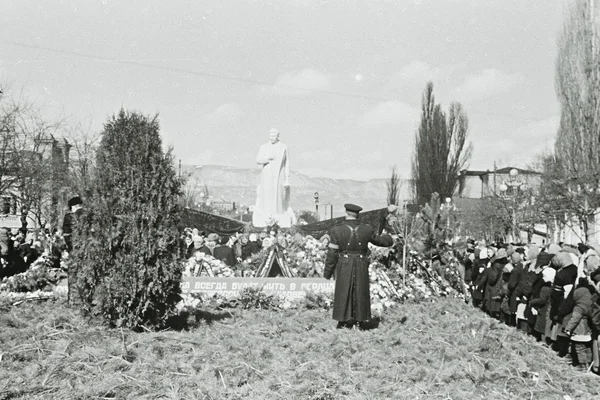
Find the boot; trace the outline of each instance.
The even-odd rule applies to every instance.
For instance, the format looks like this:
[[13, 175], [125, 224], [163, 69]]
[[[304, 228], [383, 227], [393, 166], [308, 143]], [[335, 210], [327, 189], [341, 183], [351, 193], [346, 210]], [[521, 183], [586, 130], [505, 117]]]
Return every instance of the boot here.
[[347, 328], [345, 329], [350, 329], [353, 327], [354, 323], [351, 321], [342, 321], [338, 322], [336, 329], [342, 329]]

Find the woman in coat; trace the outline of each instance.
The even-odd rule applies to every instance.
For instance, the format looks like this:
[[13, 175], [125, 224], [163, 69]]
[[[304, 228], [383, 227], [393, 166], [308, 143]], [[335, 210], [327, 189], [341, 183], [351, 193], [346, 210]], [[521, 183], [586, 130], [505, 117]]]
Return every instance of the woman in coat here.
[[511, 256], [511, 263], [513, 267], [508, 281], [507, 288], [508, 303], [510, 315], [509, 326], [516, 326], [516, 313], [518, 304], [517, 299], [517, 293], [516, 289], [521, 282], [525, 274], [522, 257], [519, 252], [514, 252]]
[[483, 289], [481, 285], [483, 278], [484, 280], [483, 274], [489, 261], [488, 256], [487, 249], [485, 248], [481, 249], [477, 248], [476, 253], [479, 249], [479, 253], [474, 263], [472, 274], [472, 279], [473, 283], [472, 290], [472, 299], [474, 307], [482, 308], [483, 296]]
[[588, 313], [592, 303], [592, 296], [596, 291], [593, 285], [591, 285], [586, 277], [579, 279], [576, 289], [573, 292], [573, 299], [574, 307], [568, 319], [564, 326], [564, 333], [570, 337], [570, 347], [573, 364], [586, 372], [592, 362], [592, 331], [588, 321]]
[[546, 337], [546, 341], [548, 345], [550, 340], [549, 334], [547, 338], [547, 333], [546, 326], [548, 325], [550, 304], [550, 296], [552, 292], [552, 286], [556, 273], [556, 271], [552, 268], [547, 267], [542, 272], [542, 277], [543, 285], [538, 296], [532, 299], [529, 304], [531, 308], [532, 315], [535, 315], [535, 324], [533, 330], [533, 334], [537, 341], [541, 341], [543, 337]]
[[504, 266], [508, 263], [507, 254], [505, 249], [499, 249], [495, 256], [495, 260], [492, 265], [488, 270], [488, 273], [484, 298], [488, 314], [494, 318], [500, 319], [501, 306], [503, 294], [503, 282], [502, 277]]
[[549, 317], [552, 322], [552, 338], [555, 342], [554, 347], [560, 357], [564, 357], [569, 353], [570, 341], [568, 337], [563, 331], [563, 323], [569, 322], [564, 318], [569, 316], [573, 308], [572, 304], [572, 298], [568, 296], [577, 279], [577, 268], [570, 254], [566, 252], [560, 252], [553, 257], [551, 266], [557, 270], [553, 286], [551, 297], [550, 313]]

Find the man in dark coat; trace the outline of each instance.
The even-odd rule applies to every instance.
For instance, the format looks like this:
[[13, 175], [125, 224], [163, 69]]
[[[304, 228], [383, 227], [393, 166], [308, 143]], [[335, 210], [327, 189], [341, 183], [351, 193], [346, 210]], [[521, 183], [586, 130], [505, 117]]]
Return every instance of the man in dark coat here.
[[372, 226], [358, 222], [358, 216], [362, 208], [353, 204], [345, 204], [346, 214], [346, 222], [332, 228], [329, 233], [330, 239], [324, 272], [324, 278], [330, 279], [336, 271], [336, 279], [333, 310], [333, 319], [338, 321], [338, 328], [349, 328], [358, 323], [361, 328], [365, 327], [363, 323], [371, 319], [370, 297], [369, 262], [367, 255], [369, 242], [377, 246], [388, 247], [392, 246], [394, 240], [387, 234], [377, 236]]
[[229, 267], [233, 267], [236, 263], [236, 259], [235, 254], [233, 249], [226, 244], [230, 241], [228, 236], [225, 236], [220, 239], [220, 245], [216, 246], [213, 254], [215, 258], [221, 261]]
[[68, 251], [71, 252], [73, 248], [72, 237], [76, 222], [80, 219], [80, 218], [83, 213], [83, 204], [82, 200], [78, 195], [68, 200], [68, 204], [70, 211], [64, 216], [63, 225], [63, 237]]
[[486, 270], [488, 274], [487, 277], [484, 299], [484, 303], [486, 310], [490, 316], [499, 320], [501, 316], [500, 312], [503, 294], [503, 283], [502, 276], [504, 267], [508, 262], [506, 249], [502, 248], [496, 252], [495, 259], [490, 268]]

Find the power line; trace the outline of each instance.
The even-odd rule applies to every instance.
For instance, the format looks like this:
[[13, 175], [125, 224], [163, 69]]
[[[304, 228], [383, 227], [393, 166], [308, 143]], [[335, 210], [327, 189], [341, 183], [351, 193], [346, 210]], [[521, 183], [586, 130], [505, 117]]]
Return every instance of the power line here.
[[[21, 47], [90, 59], [96, 61], [102, 61], [112, 63], [117, 63], [153, 69], [180, 73], [210, 78], [227, 81], [231, 81], [271, 87], [321, 93], [342, 97], [361, 99], [379, 102], [389, 102], [398, 101], [398, 99], [344, 92], [321, 89], [304, 89], [288, 85], [278, 84], [274, 84], [270, 82], [236, 76], [229, 76], [220, 74], [174, 67], [170, 67], [146, 63], [141, 61], [175, 61], [196, 60], [192, 58], [186, 59], [148, 59], [142, 60], [120, 59], [114, 59], [97, 55], [90, 54], [73, 51], [17, 42], [8, 40], [0, 39], [1, 42]], [[517, 117], [513, 114], [500, 113], [496, 112], [486, 112], [469, 110], [466, 114], [472, 114], [493, 117], [503, 117], [535, 122], [540, 120], [521, 116]]]

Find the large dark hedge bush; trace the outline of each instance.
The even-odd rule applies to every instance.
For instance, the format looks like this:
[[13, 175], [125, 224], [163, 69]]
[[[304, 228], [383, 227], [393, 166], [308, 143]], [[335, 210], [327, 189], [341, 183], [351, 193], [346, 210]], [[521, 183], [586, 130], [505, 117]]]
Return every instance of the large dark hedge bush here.
[[133, 112], [121, 110], [117, 116], [113, 116], [105, 125], [97, 155], [97, 161], [90, 198], [85, 198], [85, 211], [79, 223], [74, 239], [70, 278], [74, 280], [75, 297], [87, 315], [100, 316], [112, 326], [121, 326], [136, 329], [154, 329], [162, 327], [173, 312], [175, 304], [179, 301], [182, 267], [177, 257], [178, 225], [180, 213], [178, 202], [182, 186], [175, 169], [171, 153], [163, 151], [157, 117], [152, 118]]

